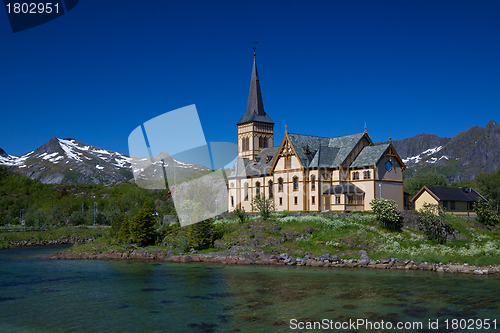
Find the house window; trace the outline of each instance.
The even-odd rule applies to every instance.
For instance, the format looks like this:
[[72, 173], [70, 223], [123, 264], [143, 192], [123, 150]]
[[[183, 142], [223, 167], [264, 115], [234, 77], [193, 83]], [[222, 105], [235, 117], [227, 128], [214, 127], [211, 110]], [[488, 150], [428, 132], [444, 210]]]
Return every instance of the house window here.
[[294, 198], [294, 204], [297, 205], [298, 203], [298, 198], [296, 195]]
[[315, 188], [315, 175], [312, 175], [311, 178], [311, 190], [313, 190], [314, 192]]
[[285, 168], [291, 168], [291, 156], [286, 156], [285, 159]]
[[248, 183], [245, 183], [244, 186], [244, 200], [248, 200]]
[[363, 174], [364, 179], [370, 179], [370, 171], [364, 171]]
[[354, 200], [354, 197], [351, 195], [349, 195], [348, 198], [348, 204], [353, 204]]
[[448, 201], [442, 201], [442, 204], [445, 209], [448, 209]]
[[278, 181], [278, 191], [281, 192], [283, 191], [283, 178], [279, 178]]
[[280, 196], [279, 200], [279, 204], [281, 207], [282, 203], [282, 199]]
[[234, 198], [235, 197], [231, 196], [231, 206], [234, 207]]
[[335, 196], [335, 202], [336, 204], [340, 204], [341, 203], [341, 199], [340, 196], [336, 195], [338, 196]]
[[391, 171], [392, 167], [392, 164], [389, 160], [385, 165], [387, 171]]
[[270, 199], [273, 198], [273, 184], [272, 180], [269, 180], [268, 184], [269, 190], [269, 197]]
[[298, 190], [299, 186], [298, 177], [294, 177], [293, 180], [293, 190], [296, 191]]
[[315, 196], [312, 196], [312, 205], [315, 205]]
[[256, 182], [256, 196], [260, 196], [260, 182]]
[[455, 201], [450, 201], [450, 208], [451, 210], [455, 210]]

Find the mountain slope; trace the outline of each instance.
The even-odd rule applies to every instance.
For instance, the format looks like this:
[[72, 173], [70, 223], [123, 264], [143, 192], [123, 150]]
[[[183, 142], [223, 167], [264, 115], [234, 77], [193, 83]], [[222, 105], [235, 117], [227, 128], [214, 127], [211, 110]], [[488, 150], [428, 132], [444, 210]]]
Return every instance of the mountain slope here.
[[130, 158], [126, 155], [116, 152], [109, 151], [96, 147], [81, 143], [72, 138], [64, 139], [59, 139], [53, 136], [50, 141], [33, 151], [18, 157], [7, 154], [2, 150], [3, 154], [0, 155], [0, 163], [7, 166], [14, 171], [45, 183], [106, 183], [126, 180], [132, 178], [132, 173], [130, 167]]
[[430, 134], [420, 134], [411, 138], [393, 141], [393, 144], [401, 157], [408, 167], [408, 176], [412, 175], [418, 170], [434, 170], [444, 175], [451, 182], [459, 182], [467, 180], [473, 180], [476, 174], [480, 172], [487, 173], [491, 172], [500, 168], [500, 125], [491, 119], [485, 128], [474, 126], [458, 134], [452, 138], [443, 138]]

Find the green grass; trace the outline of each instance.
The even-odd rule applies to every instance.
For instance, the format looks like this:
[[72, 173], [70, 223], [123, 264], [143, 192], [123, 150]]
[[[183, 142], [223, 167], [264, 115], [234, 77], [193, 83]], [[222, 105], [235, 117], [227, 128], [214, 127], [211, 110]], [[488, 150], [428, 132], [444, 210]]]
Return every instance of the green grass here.
[[12, 241], [35, 240], [57, 240], [69, 237], [86, 238], [96, 238], [107, 237], [109, 234], [109, 228], [98, 228], [100, 229], [86, 228], [64, 229], [33, 231], [0, 232], [0, 241], [6, 241], [4, 242]]

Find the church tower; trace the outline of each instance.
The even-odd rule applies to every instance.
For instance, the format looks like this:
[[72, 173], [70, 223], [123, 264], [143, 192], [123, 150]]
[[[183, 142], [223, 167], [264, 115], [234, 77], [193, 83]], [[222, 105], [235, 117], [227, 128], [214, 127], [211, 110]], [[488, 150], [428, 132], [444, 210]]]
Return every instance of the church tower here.
[[238, 156], [246, 159], [253, 160], [264, 148], [273, 147], [273, 129], [274, 123], [264, 111], [263, 103], [257, 70], [256, 60], [254, 52], [254, 59], [251, 79], [246, 112], [237, 123], [238, 131]]

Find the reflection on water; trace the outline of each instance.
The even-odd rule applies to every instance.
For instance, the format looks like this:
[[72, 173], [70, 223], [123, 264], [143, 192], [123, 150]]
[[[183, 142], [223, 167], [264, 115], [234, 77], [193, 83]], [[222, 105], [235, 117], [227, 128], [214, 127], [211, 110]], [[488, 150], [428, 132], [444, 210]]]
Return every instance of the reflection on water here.
[[[176, 264], [129, 261], [95, 261], [45, 260], [36, 258], [61, 250], [64, 246], [0, 250], [0, 332], [264, 332], [268, 330], [279, 332], [290, 331], [290, 319], [306, 322], [323, 320], [344, 321], [363, 319], [375, 322], [385, 321], [422, 322], [427, 329], [428, 320], [452, 318], [495, 319], [500, 323], [500, 276], [473, 276], [404, 271], [361, 269], [330, 269], [299, 267], [224, 266], [205, 264]], [[350, 332], [363, 332], [367, 330], [359, 329]], [[448, 330], [431, 330], [435, 332]]]

